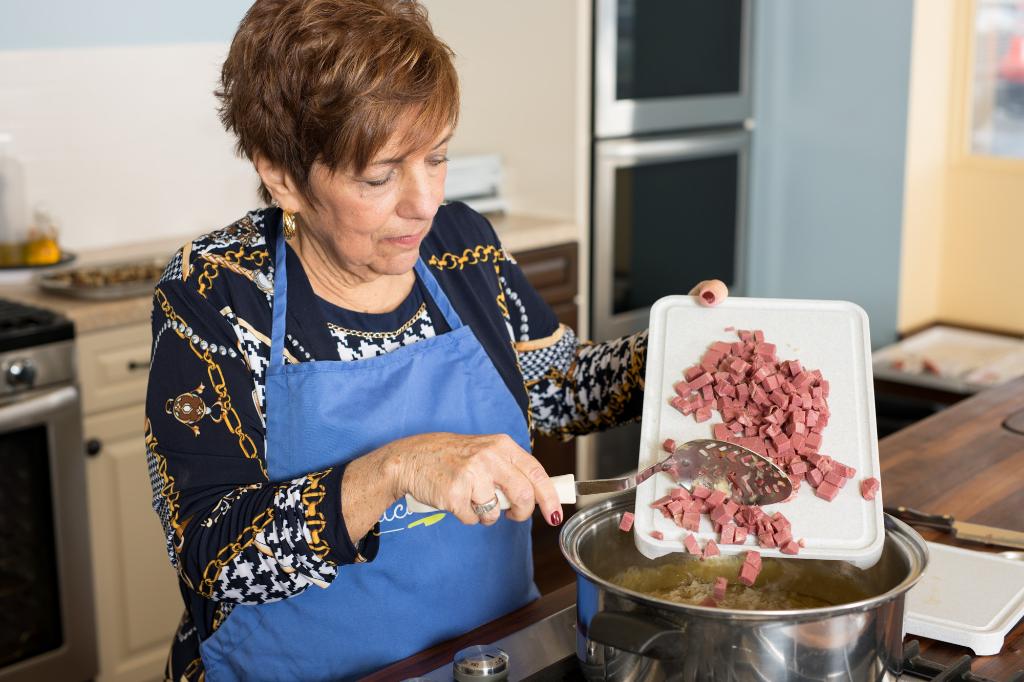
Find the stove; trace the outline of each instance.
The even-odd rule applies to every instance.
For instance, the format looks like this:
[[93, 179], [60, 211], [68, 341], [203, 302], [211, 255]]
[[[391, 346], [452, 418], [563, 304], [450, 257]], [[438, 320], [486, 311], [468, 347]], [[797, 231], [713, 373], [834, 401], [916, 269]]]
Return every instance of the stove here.
[[58, 313], [28, 305], [0, 299], [0, 402], [10, 402], [23, 394], [40, 388], [72, 382], [74, 377], [73, 362], [73, 348], [74, 328], [72, 322]]
[[0, 471], [0, 538], [4, 550], [0, 554], [0, 682], [92, 678], [97, 671], [91, 567], [88, 539], [88, 512], [85, 496], [85, 475], [80, 398], [74, 371], [74, 326], [68, 319], [52, 311], [0, 299]]
[[[489, 678], [528, 682], [586, 681], [576, 655], [576, 632], [575, 605], [495, 642], [486, 648], [492, 652], [496, 647], [508, 655], [508, 678]], [[915, 640], [904, 645], [903, 675], [887, 677], [892, 682], [910, 682], [923, 679], [935, 682], [1024, 682], [1024, 670], [1004, 680], [998, 680], [977, 676], [970, 672], [971, 656], [964, 656], [953, 664], [946, 666], [920, 656], [919, 643]], [[468, 679], [461, 676], [454, 677], [453, 664], [449, 663], [415, 679], [448, 682], [454, 679]], [[475, 675], [472, 679], [483, 681], [488, 678]]]

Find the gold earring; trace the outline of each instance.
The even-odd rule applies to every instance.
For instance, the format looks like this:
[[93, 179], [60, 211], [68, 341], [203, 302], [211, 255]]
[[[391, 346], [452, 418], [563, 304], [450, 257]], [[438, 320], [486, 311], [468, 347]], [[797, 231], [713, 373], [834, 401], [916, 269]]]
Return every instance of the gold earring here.
[[283, 234], [285, 239], [290, 240], [295, 236], [297, 229], [295, 214], [286, 210], [283, 213]]

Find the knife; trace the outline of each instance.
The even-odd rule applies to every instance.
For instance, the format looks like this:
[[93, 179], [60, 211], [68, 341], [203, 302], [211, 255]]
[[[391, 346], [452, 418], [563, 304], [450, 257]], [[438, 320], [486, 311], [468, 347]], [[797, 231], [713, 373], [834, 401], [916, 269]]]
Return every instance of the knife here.
[[910, 508], [900, 506], [898, 507], [884, 507], [885, 512], [912, 525], [931, 528], [950, 533], [958, 539], [978, 542], [986, 544], [1024, 549], [1024, 532], [1003, 529], [977, 524], [957, 521], [950, 515], [929, 514]]

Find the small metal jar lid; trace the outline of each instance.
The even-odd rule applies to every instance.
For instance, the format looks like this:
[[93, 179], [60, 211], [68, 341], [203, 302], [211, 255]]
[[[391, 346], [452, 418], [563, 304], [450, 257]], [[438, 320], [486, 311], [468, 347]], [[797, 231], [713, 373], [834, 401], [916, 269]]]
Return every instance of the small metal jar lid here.
[[502, 650], [493, 646], [474, 645], [457, 652], [453, 662], [453, 671], [455, 682], [472, 682], [495, 681], [507, 679], [509, 668], [509, 655]]

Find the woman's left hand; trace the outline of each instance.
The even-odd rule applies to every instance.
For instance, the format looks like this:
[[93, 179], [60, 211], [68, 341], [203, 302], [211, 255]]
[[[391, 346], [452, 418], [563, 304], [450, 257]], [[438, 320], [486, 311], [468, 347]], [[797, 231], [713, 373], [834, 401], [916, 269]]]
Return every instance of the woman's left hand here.
[[718, 305], [728, 297], [728, 290], [726, 286], [722, 281], [716, 279], [714, 280], [705, 280], [698, 283], [688, 294], [692, 296], [697, 296], [699, 303], [708, 307]]

